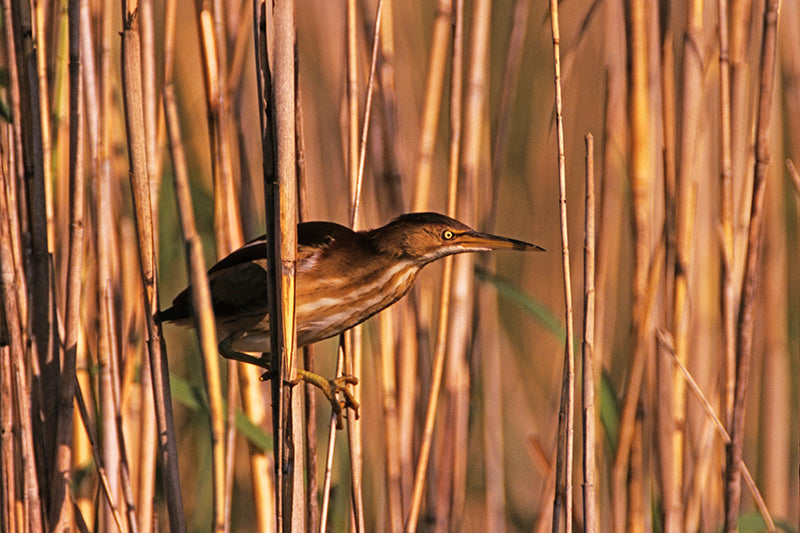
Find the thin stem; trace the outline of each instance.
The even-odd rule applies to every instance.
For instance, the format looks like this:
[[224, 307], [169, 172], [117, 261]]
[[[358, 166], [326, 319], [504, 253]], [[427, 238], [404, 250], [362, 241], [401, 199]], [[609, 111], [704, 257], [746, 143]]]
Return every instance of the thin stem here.
[[770, 158], [769, 140], [771, 111], [774, 88], [777, 41], [777, 30], [780, 0], [768, 0], [763, 15], [763, 36], [760, 60], [760, 82], [756, 124], [756, 139], [753, 187], [745, 266], [737, 324], [736, 383], [731, 427], [730, 431], [731, 441], [727, 448], [725, 496], [725, 530], [729, 532], [735, 531], [741, 496], [741, 472], [740, 467], [744, 437], [745, 412], [753, 338], [756, 283], [766, 191], [766, 181]]
[[68, 265], [65, 320], [66, 326], [65, 347], [59, 394], [59, 408], [56, 435], [56, 457], [51, 486], [51, 515], [50, 524], [57, 530], [71, 529], [73, 522], [73, 509], [69, 493], [71, 489], [73, 406], [76, 388], [76, 365], [79, 333], [82, 327], [80, 310], [83, 279], [84, 197], [84, 175], [83, 160], [84, 146], [83, 83], [80, 48], [80, 1], [69, 0], [69, 19], [70, 151], [69, 172], [70, 194], [69, 261]]
[[[410, 509], [404, 528], [407, 533], [413, 533], [417, 529], [425, 483], [442, 380], [446, 350], [453, 268], [453, 256], [448, 256], [443, 261], [441, 295], [439, 305], [439, 314], [428, 403], [420, 448], [415, 475]], [[454, 216], [457, 208], [456, 203], [462, 129], [461, 125], [463, 85], [464, 5], [463, 0], [456, 0], [454, 12], [450, 110], [451, 124], [448, 176], [447, 215]]]
[[597, 416], [595, 402], [595, 363], [593, 354], [595, 315], [595, 250], [596, 246], [595, 223], [594, 162], [594, 144], [592, 134], [587, 134], [585, 138], [586, 146], [586, 186], [584, 253], [584, 321], [582, 367], [583, 423], [584, 442], [583, 457], [583, 470], [584, 482], [583, 486], [584, 530], [588, 533], [595, 533], [598, 529], [596, 482], [596, 446], [596, 422]]
[[[559, 413], [559, 428], [560, 442], [556, 467], [557, 488], [554, 501], [553, 532], [559, 532], [558, 522], [560, 517], [559, 505], [562, 497], [565, 504], [565, 527], [567, 532], [572, 531], [572, 481], [574, 434], [574, 334], [570, 262], [568, 239], [567, 208], [566, 201], [566, 173], [565, 166], [560, 57], [560, 36], [557, 0], [550, 0], [550, 13], [554, 56], [555, 106], [559, 191], [560, 219], [562, 250], [562, 260], [565, 306], [566, 334], [565, 356], [562, 389], [562, 401]], [[563, 475], [564, 485], [563, 494], [560, 490]]]

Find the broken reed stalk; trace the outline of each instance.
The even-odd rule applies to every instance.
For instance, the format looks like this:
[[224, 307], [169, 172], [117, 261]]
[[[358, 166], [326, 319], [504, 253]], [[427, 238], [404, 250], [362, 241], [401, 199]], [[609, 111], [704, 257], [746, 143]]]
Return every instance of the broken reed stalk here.
[[140, 260], [140, 273], [143, 286], [147, 345], [154, 398], [160, 457], [164, 471], [163, 482], [171, 532], [182, 532], [186, 530], [177, 457], [177, 453], [166, 350], [159, 326], [154, 324], [153, 315], [158, 308], [151, 201], [144, 136], [141, 79], [141, 61], [136, 2], [123, 2], [122, 63], [123, 98], [130, 171], [129, 176], [133, 197], [137, 242]]
[[756, 138], [753, 186], [744, 273], [741, 292], [736, 335], [736, 383], [733, 409], [730, 431], [731, 442], [726, 448], [725, 509], [725, 530], [731, 532], [736, 530], [741, 496], [741, 476], [740, 467], [744, 437], [746, 397], [748, 387], [753, 336], [756, 281], [759, 261], [759, 250], [763, 223], [767, 173], [770, 161], [769, 142], [770, 120], [774, 88], [777, 42], [777, 30], [780, 0], [766, 0], [763, 16], [763, 32], [759, 70], [760, 74], [759, 95], [756, 119]]
[[56, 434], [56, 457], [52, 475], [50, 519], [49, 524], [57, 530], [72, 529], [74, 521], [74, 512], [70, 493], [71, 487], [73, 420], [74, 400], [77, 383], [76, 368], [78, 340], [82, 326], [80, 313], [83, 278], [84, 212], [84, 144], [83, 85], [80, 47], [79, 0], [70, 0], [68, 7], [69, 41], [69, 85], [70, 89], [69, 124], [69, 223], [69, 255], [66, 290], [64, 354], [58, 393], [58, 414]]
[[[407, 533], [413, 533], [417, 530], [425, 484], [445, 361], [453, 267], [452, 255], [443, 259], [443, 266], [436, 341], [434, 346], [433, 365], [421, 443], [417, 460], [410, 506], [404, 529]], [[462, 132], [463, 58], [464, 34], [464, 0], [457, 0], [453, 12], [453, 44], [451, 62], [450, 113], [450, 137], [447, 192], [447, 216], [455, 216]]]
[[176, 205], [186, 253], [187, 266], [192, 296], [195, 328], [203, 364], [203, 374], [209, 400], [209, 417], [212, 451], [213, 510], [212, 519], [214, 531], [224, 531], [226, 522], [225, 503], [225, 469], [224, 408], [221, 391], [222, 387], [217, 351], [216, 329], [202, 247], [195, 225], [188, 174], [176, 106], [173, 85], [164, 85], [163, 94], [166, 122], [172, 160]]
[[597, 416], [595, 402], [595, 365], [593, 352], [595, 315], [595, 251], [596, 245], [595, 222], [594, 163], [594, 150], [593, 135], [587, 134], [585, 138], [586, 147], [585, 208], [584, 265], [584, 322], [582, 364], [583, 431], [584, 437], [583, 462], [583, 498], [584, 532], [594, 533], [598, 530], [597, 499], [595, 481], [597, 478], [596, 445], [596, 424]]
[[559, 412], [559, 441], [556, 466], [556, 491], [554, 501], [553, 532], [559, 531], [560, 504], [563, 497], [565, 508], [565, 530], [569, 533], [572, 529], [572, 487], [574, 428], [574, 390], [575, 386], [574, 363], [574, 334], [571, 279], [566, 198], [566, 173], [565, 166], [560, 57], [560, 33], [557, 0], [550, 0], [550, 13], [554, 62], [555, 112], [557, 140], [557, 162], [558, 170], [560, 219], [566, 331], [565, 353], [561, 400]]
[[[732, 441], [723, 423], [717, 415], [711, 403], [705, 395], [697, 382], [683, 363], [677, 357], [672, 340], [668, 333], [658, 330], [656, 334], [659, 345], [663, 347], [679, 370], [682, 377], [698, 400], [706, 414], [727, 446]], [[740, 468], [750, 491], [768, 530], [775, 531], [776, 527], [770, 513], [760, 492], [749, 472], [746, 463], [742, 460], [740, 464]]]

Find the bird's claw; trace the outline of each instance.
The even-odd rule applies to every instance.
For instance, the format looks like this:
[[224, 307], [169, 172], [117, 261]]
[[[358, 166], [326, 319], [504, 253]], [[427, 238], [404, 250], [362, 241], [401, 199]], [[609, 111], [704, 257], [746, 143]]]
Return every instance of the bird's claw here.
[[[359, 404], [350, 390], [349, 385], [354, 385], [358, 384], [358, 380], [355, 376], [349, 375], [344, 375], [331, 380], [305, 370], [297, 369], [297, 379], [290, 381], [290, 385], [295, 385], [301, 381], [311, 384], [320, 389], [330, 403], [336, 416], [337, 429], [342, 429], [343, 425], [343, 409], [348, 408], [353, 409], [357, 420], [359, 417]], [[337, 393], [341, 393], [344, 398], [341, 402], [337, 397]]]

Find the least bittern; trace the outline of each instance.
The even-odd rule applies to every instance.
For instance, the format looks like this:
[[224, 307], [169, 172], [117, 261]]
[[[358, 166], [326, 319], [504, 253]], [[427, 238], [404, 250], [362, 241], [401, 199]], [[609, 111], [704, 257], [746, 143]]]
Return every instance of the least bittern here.
[[[341, 333], [361, 323], [397, 301], [408, 293], [421, 269], [427, 264], [443, 257], [457, 253], [509, 249], [528, 251], [544, 250], [538, 246], [521, 241], [478, 232], [458, 221], [438, 213], [413, 213], [402, 215], [381, 228], [356, 232], [334, 222], [308, 222], [299, 224], [297, 230], [296, 295], [296, 326], [298, 346], [308, 345]], [[214, 265], [208, 272], [212, 303], [216, 321], [220, 355], [269, 369], [269, 358], [250, 355], [244, 352], [270, 353], [270, 342], [266, 274], [266, 239], [261, 237], [244, 245]], [[175, 298], [171, 307], [157, 314], [156, 319], [191, 325], [192, 311], [191, 291], [187, 288]], [[304, 371], [298, 371], [300, 377], [320, 387], [336, 409], [339, 405], [334, 395], [338, 390], [345, 393], [346, 403], [357, 407], [342, 385], [343, 381], [351, 384], [353, 379], [327, 381]]]

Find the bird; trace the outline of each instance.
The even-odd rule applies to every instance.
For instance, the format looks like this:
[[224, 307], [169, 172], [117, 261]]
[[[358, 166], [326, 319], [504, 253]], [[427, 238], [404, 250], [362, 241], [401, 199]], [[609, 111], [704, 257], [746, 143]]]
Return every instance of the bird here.
[[[460, 253], [507, 249], [523, 251], [544, 251], [541, 247], [527, 242], [476, 231], [460, 221], [438, 213], [404, 213], [383, 226], [359, 232], [333, 222], [319, 221], [299, 223], [297, 227], [295, 298], [297, 346], [302, 347], [339, 334], [363, 322], [404, 297], [410, 290], [423, 267], [443, 257]], [[270, 341], [267, 290], [267, 239], [263, 235], [245, 244], [222, 259], [207, 271], [221, 356], [269, 368]], [[187, 287], [174, 298], [171, 307], [157, 313], [155, 319], [158, 323], [169, 322], [181, 325], [192, 325], [193, 310], [191, 287]], [[299, 369], [298, 376], [320, 387], [335, 408], [335, 392], [346, 392], [342, 384], [355, 382], [354, 378], [346, 376], [337, 380], [326, 380]], [[354, 405], [354, 399], [345, 393], [345, 404]], [[246, 352], [265, 354], [258, 357]]]

